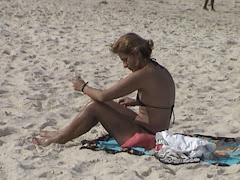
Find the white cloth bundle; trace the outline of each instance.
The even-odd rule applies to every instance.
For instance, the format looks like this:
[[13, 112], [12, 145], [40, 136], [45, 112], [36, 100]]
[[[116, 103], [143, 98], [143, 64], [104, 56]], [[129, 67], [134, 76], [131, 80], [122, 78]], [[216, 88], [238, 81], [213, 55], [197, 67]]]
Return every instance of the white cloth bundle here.
[[163, 155], [163, 154], [171, 149], [177, 153], [183, 153], [192, 158], [197, 157], [210, 158], [211, 153], [216, 149], [216, 145], [215, 144], [205, 140], [198, 138], [186, 136], [179, 134], [174, 134], [168, 131], [169, 130], [164, 130], [166, 131], [157, 132], [155, 137], [156, 139], [156, 145], [159, 144], [163, 144], [163, 145], [156, 153], [159, 155]]

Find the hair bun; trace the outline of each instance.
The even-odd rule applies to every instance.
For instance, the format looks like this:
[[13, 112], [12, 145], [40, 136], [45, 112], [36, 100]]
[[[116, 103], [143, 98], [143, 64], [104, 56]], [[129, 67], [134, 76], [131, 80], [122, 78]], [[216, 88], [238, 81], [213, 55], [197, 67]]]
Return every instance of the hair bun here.
[[151, 39], [147, 40], [147, 42], [150, 48], [153, 49], [154, 45], [153, 41], [154, 40]]

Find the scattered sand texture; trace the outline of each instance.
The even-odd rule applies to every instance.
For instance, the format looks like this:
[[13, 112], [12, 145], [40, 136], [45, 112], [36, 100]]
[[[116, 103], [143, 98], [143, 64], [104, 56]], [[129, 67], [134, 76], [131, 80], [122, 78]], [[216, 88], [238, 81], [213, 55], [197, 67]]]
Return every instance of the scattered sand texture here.
[[79, 150], [82, 139], [93, 139], [104, 134], [105, 130], [99, 125], [83, 136], [64, 145], [53, 144], [46, 148], [35, 146], [26, 140], [40, 128], [51, 130], [57, 130], [67, 125], [83, 106], [88, 102], [89, 98], [80, 93], [74, 92], [69, 80], [77, 71], [92, 87], [106, 88], [112, 85], [121, 78], [127, 75], [128, 71], [122, 67], [120, 60], [109, 52], [109, 45], [121, 35], [128, 32], [134, 32], [146, 38], [153, 39], [155, 46], [153, 57], [171, 72], [176, 84], [176, 100], [175, 109], [176, 121], [169, 131], [192, 134], [197, 133], [216, 136], [240, 137], [240, 78], [240, 0], [228, 1], [220, 0], [215, 2], [216, 12], [208, 11], [202, 9], [204, 1], [156, 0], [61, 0], [57, 1], [51, 0], [1, 0], [0, 5], [0, 153], [0, 179], [105, 179], [195, 179], [240, 179], [240, 165], [235, 165], [227, 168], [215, 166], [207, 163], [191, 164], [176, 166], [163, 164], [153, 157], [145, 156], [136, 156], [123, 153], [113, 155], [102, 152], [96, 152], [89, 150]]

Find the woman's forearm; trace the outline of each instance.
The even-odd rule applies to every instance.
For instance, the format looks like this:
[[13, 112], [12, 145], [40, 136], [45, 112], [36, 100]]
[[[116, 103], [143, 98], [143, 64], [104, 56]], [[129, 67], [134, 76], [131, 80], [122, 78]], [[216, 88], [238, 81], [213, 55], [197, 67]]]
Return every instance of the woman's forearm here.
[[103, 92], [103, 90], [98, 89], [90, 87], [91, 86], [86, 85], [83, 90], [83, 93], [90, 97], [91, 99], [101, 102], [105, 101], [102, 96]]

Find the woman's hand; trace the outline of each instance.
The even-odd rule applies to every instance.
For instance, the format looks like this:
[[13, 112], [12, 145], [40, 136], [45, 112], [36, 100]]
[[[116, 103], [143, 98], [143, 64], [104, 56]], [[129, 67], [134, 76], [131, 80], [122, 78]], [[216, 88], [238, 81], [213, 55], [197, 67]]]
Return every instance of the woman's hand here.
[[125, 106], [133, 106], [137, 105], [136, 100], [128, 97], [127, 97], [120, 99], [118, 103]]
[[79, 75], [78, 77], [74, 77], [71, 81], [73, 84], [74, 89], [77, 91], [81, 91], [83, 86], [85, 83], [81, 77]]

